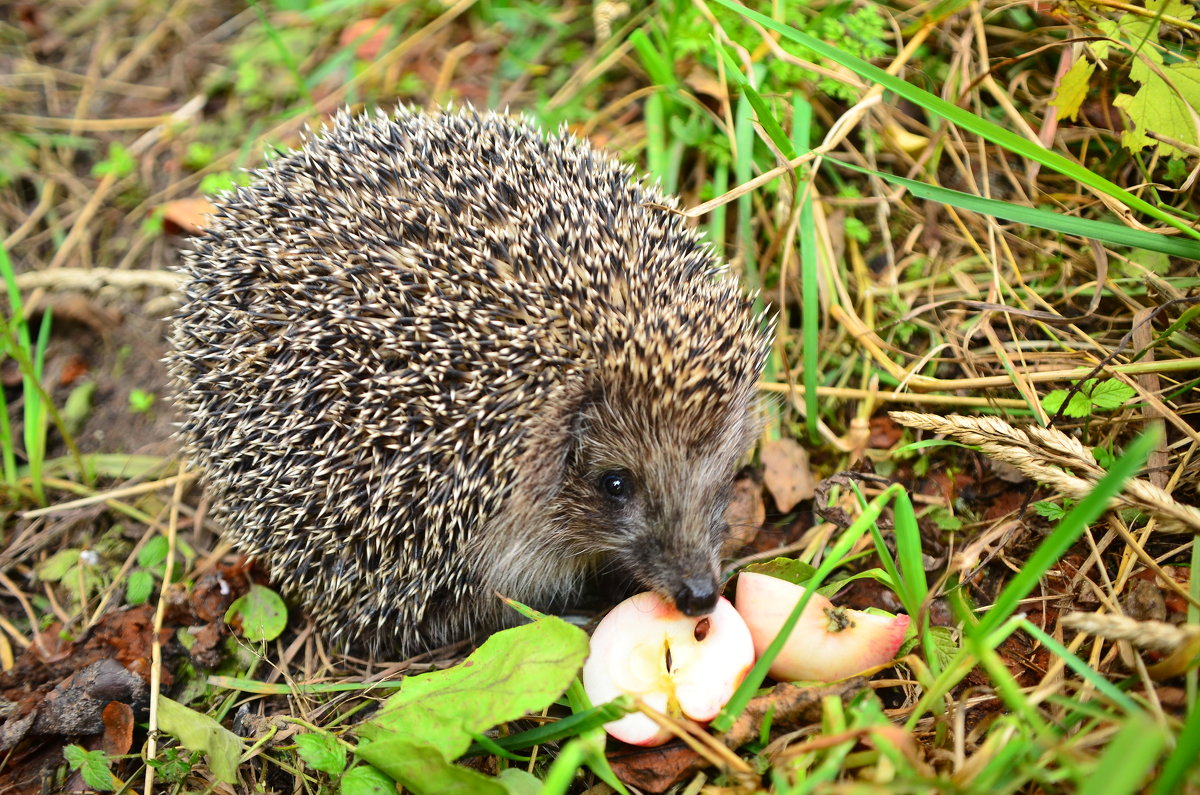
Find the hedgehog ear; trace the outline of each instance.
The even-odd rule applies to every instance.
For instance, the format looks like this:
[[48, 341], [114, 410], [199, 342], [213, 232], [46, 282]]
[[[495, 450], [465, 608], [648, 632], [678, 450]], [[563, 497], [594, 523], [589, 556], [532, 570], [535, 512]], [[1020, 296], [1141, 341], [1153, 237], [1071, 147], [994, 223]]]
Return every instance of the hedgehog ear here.
[[557, 396], [550, 399], [541, 407], [529, 428], [526, 438], [522, 462], [517, 469], [526, 476], [520, 487], [529, 497], [539, 500], [549, 500], [557, 496], [567, 478], [567, 471], [581, 463], [589, 406], [595, 399], [591, 390], [583, 384], [568, 382]]
[[564, 418], [567, 434], [566, 466], [577, 467], [583, 463], [584, 443], [588, 436], [587, 432], [590, 421], [602, 399], [601, 392], [597, 386], [577, 389], [568, 400], [569, 408]]

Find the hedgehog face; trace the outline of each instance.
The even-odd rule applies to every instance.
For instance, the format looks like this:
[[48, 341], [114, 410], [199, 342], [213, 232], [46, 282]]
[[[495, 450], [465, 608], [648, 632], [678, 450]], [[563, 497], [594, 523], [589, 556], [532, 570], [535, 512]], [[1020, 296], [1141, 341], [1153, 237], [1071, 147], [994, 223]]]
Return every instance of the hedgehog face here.
[[653, 407], [610, 396], [583, 409], [555, 504], [565, 541], [602, 576], [632, 581], [639, 590], [651, 589], [670, 600], [686, 615], [704, 615], [714, 608], [720, 591], [720, 550], [728, 529], [725, 513], [730, 498], [732, 473], [750, 441], [755, 423], [747, 400], [707, 407], [691, 416], [679, 416], [665, 424], [660, 416], [650, 423]]

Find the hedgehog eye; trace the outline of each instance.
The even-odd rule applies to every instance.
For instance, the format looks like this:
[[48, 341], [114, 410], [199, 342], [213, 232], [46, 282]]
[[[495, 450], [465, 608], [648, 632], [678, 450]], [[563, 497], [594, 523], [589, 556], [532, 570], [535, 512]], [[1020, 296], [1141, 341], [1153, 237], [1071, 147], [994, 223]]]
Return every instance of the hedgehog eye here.
[[607, 496], [618, 499], [627, 497], [632, 493], [633, 485], [633, 477], [629, 472], [622, 470], [614, 470], [602, 474], [599, 479], [599, 488]]

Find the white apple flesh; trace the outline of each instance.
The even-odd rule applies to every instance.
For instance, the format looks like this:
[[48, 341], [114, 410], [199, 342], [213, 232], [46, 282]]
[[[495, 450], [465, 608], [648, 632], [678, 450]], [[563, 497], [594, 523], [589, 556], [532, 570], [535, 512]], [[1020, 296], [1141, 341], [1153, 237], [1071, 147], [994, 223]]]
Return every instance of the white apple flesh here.
[[[646, 592], [631, 597], [615, 607], [600, 623], [591, 638], [590, 655], [583, 668], [583, 684], [592, 703], [599, 705], [624, 694], [638, 698], [656, 710], [673, 717], [683, 716], [704, 724], [716, 716], [754, 663], [754, 646], [748, 628], [731, 603], [722, 597], [710, 616], [687, 617], [655, 593]], [[672, 734], [641, 713], [632, 713], [604, 726], [610, 735], [627, 743], [643, 746], [659, 745], [669, 740]]]
[[[887, 617], [834, 606], [826, 597], [814, 592], [770, 670], [771, 676], [780, 681], [834, 681], [846, 678], [891, 661], [904, 640], [909, 621], [906, 615]], [[803, 587], [768, 575], [744, 572], [738, 577], [736, 607], [749, 628], [757, 657], [761, 655], [779, 633], [784, 623], [805, 592]]]

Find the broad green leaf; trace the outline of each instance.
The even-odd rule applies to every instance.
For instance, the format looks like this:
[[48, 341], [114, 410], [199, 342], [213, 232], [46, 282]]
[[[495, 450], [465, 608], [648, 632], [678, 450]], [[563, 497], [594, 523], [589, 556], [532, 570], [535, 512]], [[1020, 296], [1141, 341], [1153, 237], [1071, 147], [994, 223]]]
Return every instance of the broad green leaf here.
[[455, 764], [443, 754], [442, 746], [393, 734], [388, 738], [357, 746], [356, 755], [386, 774], [416, 795], [506, 795], [505, 787], [497, 781], [473, 770]]
[[226, 612], [225, 621], [229, 624], [235, 616], [242, 616], [242, 634], [248, 640], [259, 642], [266, 642], [274, 639], [282, 633], [287, 624], [287, 608], [281, 597], [274, 591], [264, 586], [253, 585], [248, 592], [234, 601]]
[[335, 776], [339, 775], [345, 770], [347, 762], [347, 748], [330, 735], [310, 732], [297, 735], [294, 739], [297, 746], [297, 752], [307, 765], [312, 768]]
[[393, 780], [377, 769], [369, 765], [359, 765], [347, 772], [342, 778], [339, 784], [341, 795], [395, 795], [396, 787]]
[[1052, 502], [1046, 501], [1040, 501], [1032, 504], [1032, 508], [1036, 514], [1051, 521], [1056, 521], [1064, 517], [1068, 510], [1067, 506]]
[[1087, 96], [1090, 79], [1096, 66], [1084, 57], [1079, 57], [1060, 81], [1055, 97], [1050, 104], [1056, 107], [1061, 118], [1071, 120], [1075, 119], [1080, 107]]
[[1089, 393], [1090, 400], [1098, 408], [1104, 410], [1114, 410], [1121, 407], [1136, 395], [1136, 390], [1123, 382], [1112, 378], [1096, 383]]
[[816, 568], [804, 562], [790, 558], [780, 557], [767, 561], [754, 563], [745, 567], [744, 571], [772, 576], [797, 585], [803, 585], [811, 580], [816, 571]]
[[[1044, 396], [1041, 401], [1043, 409], [1048, 413], [1057, 415], [1061, 409], [1064, 416], [1075, 418], [1085, 418], [1090, 416], [1092, 412], [1092, 402], [1082, 390], [1077, 390], [1073, 394], [1064, 389], [1056, 389]], [[1064, 401], [1068, 400], [1068, 395], [1071, 396], [1065, 410], [1062, 409]]]
[[1149, 137], [1148, 131], [1195, 146], [1200, 143], [1194, 114], [1200, 111], [1200, 63], [1189, 61], [1158, 67], [1158, 71], [1145, 69], [1141, 86], [1134, 95], [1122, 94], [1117, 96], [1113, 103], [1128, 114], [1132, 126], [1122, 134], [1122, 144], [1131, 150], [1136, 151], [1145, 147], [1157, 147], [1160, 155], [1185, 157], [1189, 153], [1167, 143]]
[[68, 548], [61, 550], [42, 563], [35, 567], [35, 571], [39, 580], [46, 582], [58, 582], [65, 576], [67, 572], [79, 562], [81, 550]]
[[156, 535], [147, 542], [138, 554], [137, 559], [138, 565], [147, 568], [152, 568], [162, 563], [166, 559], [169, 549], [169, 541], [165, 535]]
[[536, 777], [520, 768], [510, 767], [502, 771], [497, 778], [509, 795], [538, 795], [543, 792], [542, 782]]
[[129, 574], [126, 584], [126, 602], [130, 605], [140, 605], [146, 603], [153, 591], [154, 580], [150, 572], [143, 569], [137, 569]]
[[435, 746], [450, 761], [465, 753], [473, 735], [547, 706], [560, 696], [575, 679], [588, 653], [586, 633], [552, 616], [493, 635], [463, 663], [455, 667], [407, 678], [401, 691], [388, 698], [379, 714], [361, 726], [359, 734], [376, 742], [394, 736]]
[[453, 763], [469, 747], [472, 737], [494, 726], [547, 707], [575, 681], [589, 649], [586, 634], [558, 618], [548, 617], [493, 635], [462, 664], [445, 670], [407, 678], [401, 691], [388, 699], [378, 715], [360, 726], [359, 735], [371, 742], [359, 745], [356, 754], [416, 793], [494, 793], [500, 795], [508, 790], [506, 784]]
[[159, 729], [173, 736], [186, 748], [204, 753], [212, 774], [220, 781], [232, 785], [237, 781], [236, 771], [242, 750], [241, 739], [212, 718], [163, 696], [158, 697], [158, 719]]

